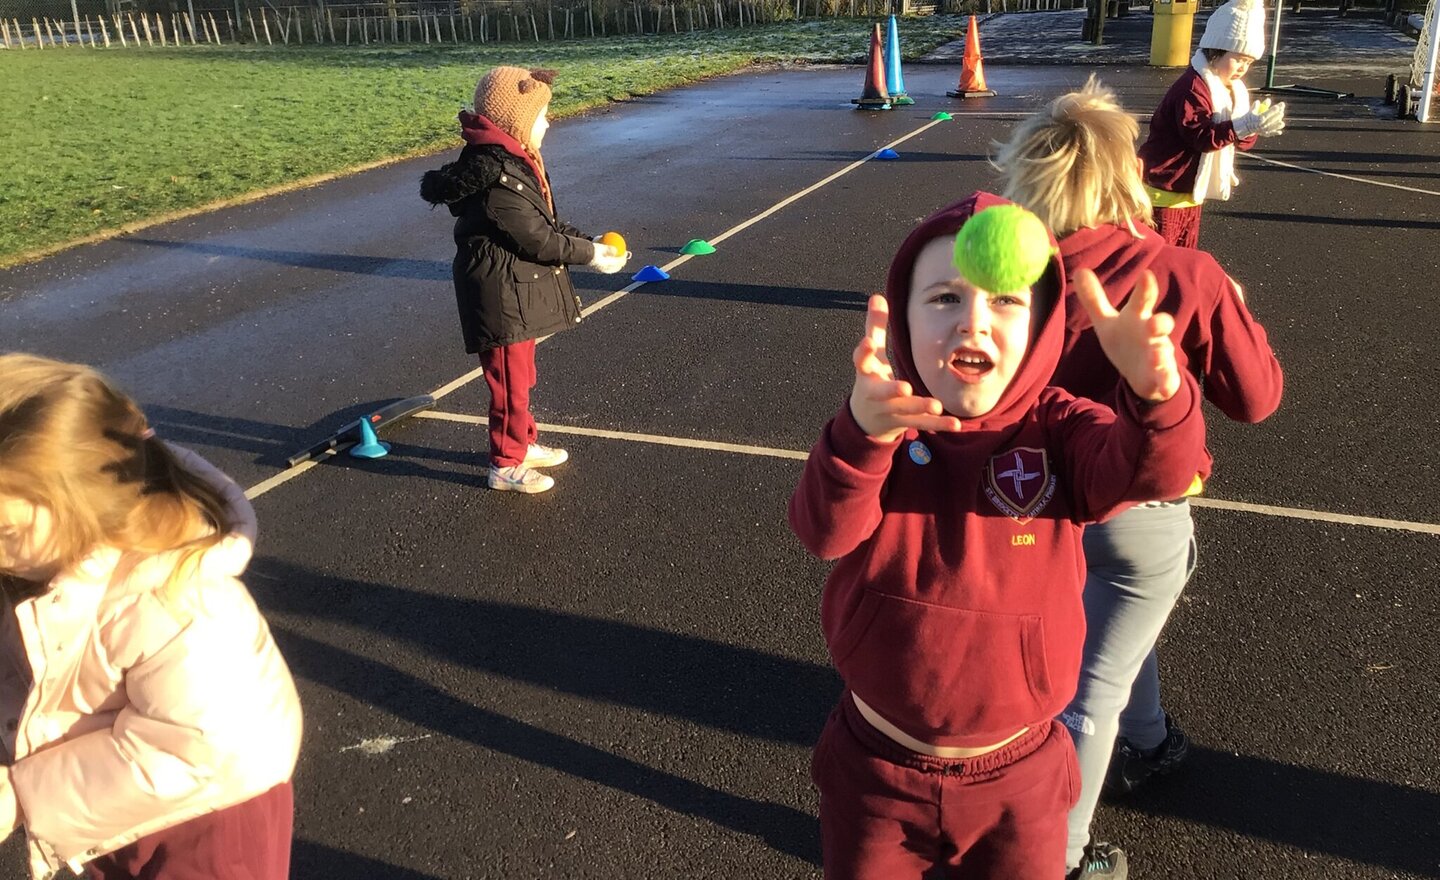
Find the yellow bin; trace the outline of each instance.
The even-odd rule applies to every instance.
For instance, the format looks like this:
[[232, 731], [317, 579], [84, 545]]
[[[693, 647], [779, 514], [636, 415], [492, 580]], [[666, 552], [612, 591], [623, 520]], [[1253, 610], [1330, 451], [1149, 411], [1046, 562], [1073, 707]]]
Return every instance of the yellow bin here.
[[1153, 18], [1150, 65], [1162, 67], [1181, 67], [1187, 65], [1192, 57], [1191, 42], [1194, 17], [1198, 7], [1198, 0], [1155, 0], [1152, 8]]

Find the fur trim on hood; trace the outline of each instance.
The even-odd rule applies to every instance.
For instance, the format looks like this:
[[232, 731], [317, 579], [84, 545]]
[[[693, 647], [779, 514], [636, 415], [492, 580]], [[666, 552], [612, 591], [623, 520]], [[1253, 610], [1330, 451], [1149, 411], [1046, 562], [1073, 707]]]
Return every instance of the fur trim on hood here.
[[498, 147], [467, 147], [456, 161], [445, 165], [439, 169], [428, 171], [422, 176], [420, 194], [425, 201], [435, 206], [454, 204], [493, 185], [502, 174], [502, 149]]

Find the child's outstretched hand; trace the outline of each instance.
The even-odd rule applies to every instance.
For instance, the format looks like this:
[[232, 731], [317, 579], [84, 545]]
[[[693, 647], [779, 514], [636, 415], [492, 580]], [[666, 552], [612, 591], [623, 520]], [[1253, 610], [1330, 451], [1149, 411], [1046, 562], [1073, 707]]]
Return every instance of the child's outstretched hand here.
[[594, 256], [588, 265], [605, 274], [612, 274], [620, 272], [631, 255], [627, 252], [622, 253], [612, 246], [596, 242], [594, 246]]
[[1081, 269], [1074, 275], [1073, 284], [1078, 298], [1091, 319], [1098, 339], [1107, 357], [1138, 397], [1151, 402], [1162, 402], [1170, 399], [1179, 390], [1181, 379], [1170, 334], [1174, 328], [1174, 317], [1165, 313], [1153, 313], [1158, 297], [1158, 287], [1153, 273], [1146, 271], [1121, 310], [1117, 312], [1111, 305], [1095, 274], [1087, 269]]
[[896, 380], [886, 354], [886, 330], [888, 322], [888, 305], [883, 295], [870, 296], [867, 310], [865, 335], [854, 350], [855, 380], [850, 399], [851, 412], [860, 428], [870, 437], [883, 442], [894, 442], [909, 428], [930, 431], [958, 431], [962, 428], [958, 417], [943, 415], [943, 405], [936, 399], [916, 396], [910, 383], [902, 380]]

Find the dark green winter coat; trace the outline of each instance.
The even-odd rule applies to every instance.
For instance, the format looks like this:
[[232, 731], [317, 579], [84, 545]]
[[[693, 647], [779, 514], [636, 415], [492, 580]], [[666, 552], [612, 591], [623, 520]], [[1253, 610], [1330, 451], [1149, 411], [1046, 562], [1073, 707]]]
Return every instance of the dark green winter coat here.
[[431, 204], [444, 204], [457, 219], [453, 230], [457, 250], [452, 269], [466, 352], [475, 353], [552, 334], [581, 322], [581, 306], [566, 268], [567, 264], [588, 264], [594, 256], [594, 245], [585, 234], [554, 216], [528, 163], [496, 144], [466, 145], [457, 161], [423, 175], [420, 195]]

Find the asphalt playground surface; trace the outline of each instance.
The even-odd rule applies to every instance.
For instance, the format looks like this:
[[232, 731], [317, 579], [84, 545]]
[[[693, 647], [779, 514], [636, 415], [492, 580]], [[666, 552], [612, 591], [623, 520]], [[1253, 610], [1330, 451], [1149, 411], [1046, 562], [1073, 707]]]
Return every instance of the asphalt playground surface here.
[[[0, 274], [0, 347], [89, 362], [117, 378], [144, 403], [161, 436], [194, 447], [256, 493], [261, 539], [248, 579], [300, 684], [308, 729], [298, 772], [295, 878], [818, 878], [819, 840], [808, 752], [840, 690], [821, 641], [817, 601], [827, 566], [806, 556], [784, 523], [803, 455], [848, 392], [864, 303], [906, 230], [934, 208], [996, 182], [986, 156], [1020, 114], [1097, 73], [1147, 116], [1175, 74], [1141, 67], [988, 66], [986, 70], [1000, 97], [966, 104], [943, 97], [959, 76], [953, 65], [906, 69], [915, 106], [871, 115], [850, 109], [862, 75], [854, 67], [752, 72], [632, 101], [554, 126], [545, 149], [562, 214], [585, 230], [624, 232], [639, 266], [672, 264], [680, 246], [761, 218], [718, 243], [718, 253], [673, 265], [671, 281], [626, 289], [629, 277], [573, 273], [590, 313], [581, 325], [540, 344], [534, 406], [544, 439], [572, 451], [551, 493], [533, 498], [485, 490], [484, 380], [472, 379], [440, 397], [434, 418], [413, 418], [386, 432], [391, 456], [368, 463], [338, 455], [296, 475], [283, 459], [380, 403], [443, 389], [476, 368], [460, 344], [450, 279], [450, 218], [418, 200], [418, 176], [448, 158], [419, 159], [88, 246]], [[1360, 95], [1344, 102], [1292, 96], [1288, 130], [1240, 163], [1236, 198], [1207, 210], [1201, 241], [1243, 285], [1287, 372], [1281, 411], [1258, 427], [1209, 420], [1217, 473], [1197, 514], [1202, 563], [1161, 644], [1167, 705], [1194, 739], [1194, 757], [1181, 772], [1098, 814], [1099, 833], [1129, 851], [1133, 878], [1440, 878], [1440, 610], [1437, 333], [1440, 329], [1440, 128], [1396, 121], [1379, 103], [1380, 76], [1335, 73]], [[3, 876], [22, 876], [16, 839], [0, 850]], [[860, 161], [894, 142], [899, 161]]]

